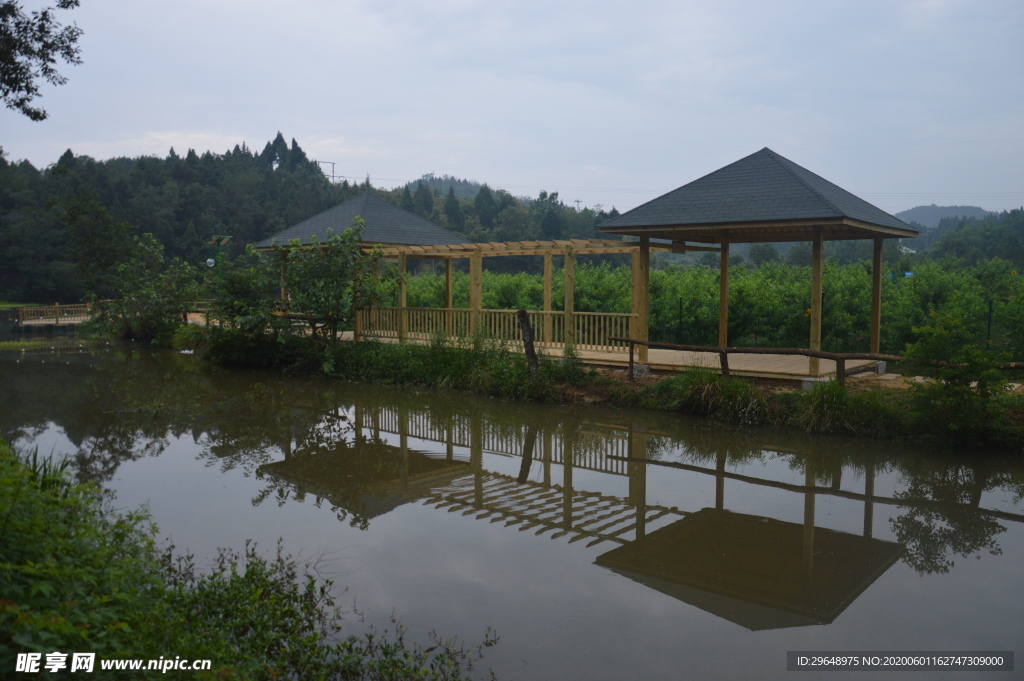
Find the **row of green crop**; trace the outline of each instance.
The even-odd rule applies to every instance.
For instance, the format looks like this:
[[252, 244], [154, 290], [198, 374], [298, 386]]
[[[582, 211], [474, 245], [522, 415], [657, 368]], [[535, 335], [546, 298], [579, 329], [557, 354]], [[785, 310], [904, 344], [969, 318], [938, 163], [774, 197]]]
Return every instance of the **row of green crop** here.
[[[447, 641], [427, 649], [405, 642], [403, 628], [374, 634], [339, 636], [339, 613], [330, 594], [330, 584], [316, 581], [279, 550], [275, 558], [265, 558], [250, 544], [243, 553], [221, 552], [210, 572], [200, 573], [189, 556], [179, 557], [157, 548], [152, 525], [143, 513], [113, 516], [104, 508], [94, 487], [69, 482], [62, 467], [33, 456], [22, 460], [0, 441], [0, 671], [8, 678], [15, 673], [18, 655], [36, 655], [36, 675], [56, 679], [69, 675], [72, 652], [95, 653], [93, 672], [100, 678], [110, 678], [101, 663], [114, 659], [211, 660], [211, 669], [191, 678], [226, 679], [463, 679], [474, 652]], [[49, 654], [64, 653], [63, 668], [45, 669]], [[161, 670], [132, 672], [140, 678], [165, 678]]]
[[[997, 348], [1024, 359], [1024, 280], [1007, 261], [992, 260], [970, 269], [939, 262], [920, 263], [912, 273], [887, 270], [882, 279], [882, 351], [898, 353], [917, 337], [913, 329], [930, 323], [935, 315], [959, 321], [977, 343], [992, 340]], [[730, 345], [806, 347], [809, 340], [810, 268], [771, 263], [756, 269], [733, 267], [730, 271], [729, 316]], [[692, 344], [717, 344], [719, 272], [705, 267], [669, 268], [650, 272], [650, 326], [651, 340]], [[837, 351], [868, 351], [872, 281], [869, 263], [842, 265], [825, 263], [823, 282], [823, 349]], [[575, 269], [575, 310], [629, 313], [631, 302], [630, 268], [581, 265]], [[541, 275], [483, 272], [483, 307], [491, 309], [542, 309], [543, 284]], [[442, 307], [444, 300], [444, 275], [427, 272], [407, 279], [409, 307]], [[468, 307], [468, 274], [454, 272], [454, 306]], [[564, 293], [563, 276], [557, 271], [553, 283], [553, 307], [561, 310]], [[384, 303], [395, 300], [394, 285], [383, 296]]]

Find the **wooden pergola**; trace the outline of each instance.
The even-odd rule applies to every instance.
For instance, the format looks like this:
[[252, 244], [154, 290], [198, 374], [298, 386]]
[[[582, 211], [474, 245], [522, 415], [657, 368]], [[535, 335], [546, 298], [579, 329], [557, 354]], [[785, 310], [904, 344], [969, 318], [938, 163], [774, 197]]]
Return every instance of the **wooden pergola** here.
[[[445, 313], [431, 327], [451, 329], [454, 325], [472, 330], [483, 326], [504, 332], [504, 336], [515, 336], [513, 318], [505, 311], [483, 309], [482, 271], [484, 258], [507, 256], [539, 256], [543, 258], [543, 309], [530, 314], [537, 317], [540, 343], [555, 344], [558, 336], [565, 345], [577, 345], [580, 333], [589, 336], [589, 345], [609, 345], [608, 341], [598, 342], [595, 335], [603, 333], [605, 337], [626, 333], [633, 338], [648, 340], [649, 259], [651, 251], [670, 251], [671, 244], [652, 244], [647, 236], [634, 241], [591, 239], [475, 243], [465, 244], [385, 246], [382, 250], [384, 256], [396, 262], [400, 274], [406, 274], [409, 259], [442, 259], [445, 263], [445, 307], [437, 310], [410, 309], [407, 305], [405, 279], [399, 278], [396, 328], [398, 340], [405, 340], [410, 335], [410, 314], [422, 317], [429, 312]], [[575, 259], [577, 255], [606, 255], [631, 254], [632, 289], [631, 311], [627, 316], [610, 313], [576, 313], [575, 308]], [[469, 258], [469, 309], [464, 311], [453, 307], [452, 263], [457, 258]], [[556, 333], [552, 289], [555, 256], [563, 256], [564, 295], [560, 334]], [[379, 326], [379, 311], [369, 308], [357, 316], [354, 335], [357, 340], [371, 326]], [[468, 324], [457, 324], [452, 315], [468, 311]], [[614, 328], [613, 317], [628, 318], [628, 328]], [[493, 322], [488, 324], [485, 315], [499, 313], [498, 330]], [[579, 323], [585, 314], [593, 317], [592, 323]], [[696, 246], [695, 250], [717, 250], [717, 248]]]
[[[884, 239], [918, 237], [918, 232], [905, 223], [806, 169], [766, 148], [629, 211], [601, 226], [601, 232], [649, 239], [654, 238], [671, 240], [675, 251], [707, 249], [706, 244], [716, 244], [720, 252], [719, 347], [728, 347], [729, 252], [731, 243], [812, 242], [812, 266], [809, 349], [821, 351], [823, 241], [831, 240], [873, 240], [872, 308], [870, 326], [870, 352], [878, 353], [880, 349], [882, 249]], [[810, 374], [818, 376], [820, 359], [810, 358]], [[705, 244], [701, 247], [686, 245], [687, 240]]]

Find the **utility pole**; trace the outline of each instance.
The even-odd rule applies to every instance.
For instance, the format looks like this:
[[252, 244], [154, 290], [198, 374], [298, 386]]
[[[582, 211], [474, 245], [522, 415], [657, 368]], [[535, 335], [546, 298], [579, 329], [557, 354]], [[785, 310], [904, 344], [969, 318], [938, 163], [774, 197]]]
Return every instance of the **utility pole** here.
[[325, 161], [314, 161], [315, 163], [320, 164], [330, 164], [331, 166], [330, 180], [333, 185], [335, 182], [335, 162]]
[[573, 202], [576, 203], [577, 208], [577, 212], [580, 212], [580, 208], [581, 200], [577, 199]]

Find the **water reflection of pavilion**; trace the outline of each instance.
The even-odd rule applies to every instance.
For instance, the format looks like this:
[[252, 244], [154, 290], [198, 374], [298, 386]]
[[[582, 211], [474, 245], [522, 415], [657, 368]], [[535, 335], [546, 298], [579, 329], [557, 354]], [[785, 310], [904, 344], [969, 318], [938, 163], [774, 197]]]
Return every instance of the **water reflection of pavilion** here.
[[[352, 415], [352, 452], [376, 450], [379, 459], [393, 462], [375, 472], [376, 501], [372, 517], [415, 499], [428, 506], [556, 539], [615, 544], [594, 562], [639, 583], [753, 630], [830, 623], [903, 555], [902, 545], [873, 537], [874, 506], [878, 503], [905, 506], [933, 504], [928, 500], [882, 497], [874, 494], [875, 469], [866, 465], [863, 493], [840, 489], [840, 470], [827, 468], [821, 453], [783, 452], [797, 457], [806, 478], [801, 486], [727, 471], [725, 450], [714, 453], [714, 467], [648, 459], [649, 433], [641, 426], [592, 423], [562, 423], [555, 427], [508, 426], [483, 419], [480, 413], [459, 414], [357, 406]], [[338, 484], [352, 484], [346, 457], [292, 453], [286, 461], [265, 465], [261, 470], [342, 506], [352, 495], [335, 493]], [[647, 503], [647, 472], [651, 466], [676, 468], [703, 475], [714, 481], [716, 506], [695, 512]], [[792, 522], [726, 510], [725, 480], [775, 488], [803, 499], [803, 522]], [[816, 499], [823, 494], [863, 502], [863, 530], [858, 534], [815, 526]], [[620, 496], [577, 488], [573, 475], [583, 469], [626, 479], [627, 494]], [[485, 455], [520, 459], [517, 465], [484, 465]], [[975, 509], [997, 517], [1014, 514]], [[411, 449], [410, 439], [422, 442]]]

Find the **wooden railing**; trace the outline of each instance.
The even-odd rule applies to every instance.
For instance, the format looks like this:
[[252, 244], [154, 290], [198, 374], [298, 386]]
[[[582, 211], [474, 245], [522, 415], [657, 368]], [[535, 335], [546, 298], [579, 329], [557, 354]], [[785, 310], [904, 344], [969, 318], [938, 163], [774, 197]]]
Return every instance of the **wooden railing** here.
[[[440, 333], [447, 338], [469, 338], [475, 330], [486, 336], [505, 341], [522, 342], [522, 334], [515, 310], [473, 310], [462, 308], [412, 308], [383, 307], [379, 308], [364, 308], [359, 311], [362, 332], [365, 336], [426, 341]], [[577, 312], [573, 314], [575, 337], [566, 339], [565, 313], [561, 311], [529, 311], [528, 315], [534, 331], [535, 344], [540, 347], [561, 347], [568, 341], [573, 343], [577, 349], [612, 352], [627, 352], [628, 343], [610, 338], [628, 335], [633, 314], [590, 312]]]
[[73, 320], [84, 320], [91, 316], [91, 306], [87, 304], [77, 304], [63, 305], [58, 303], [51, 306], [23, 306], [18, 308], [18, 324], [39, 320], [52, 320], [56, 324]]

